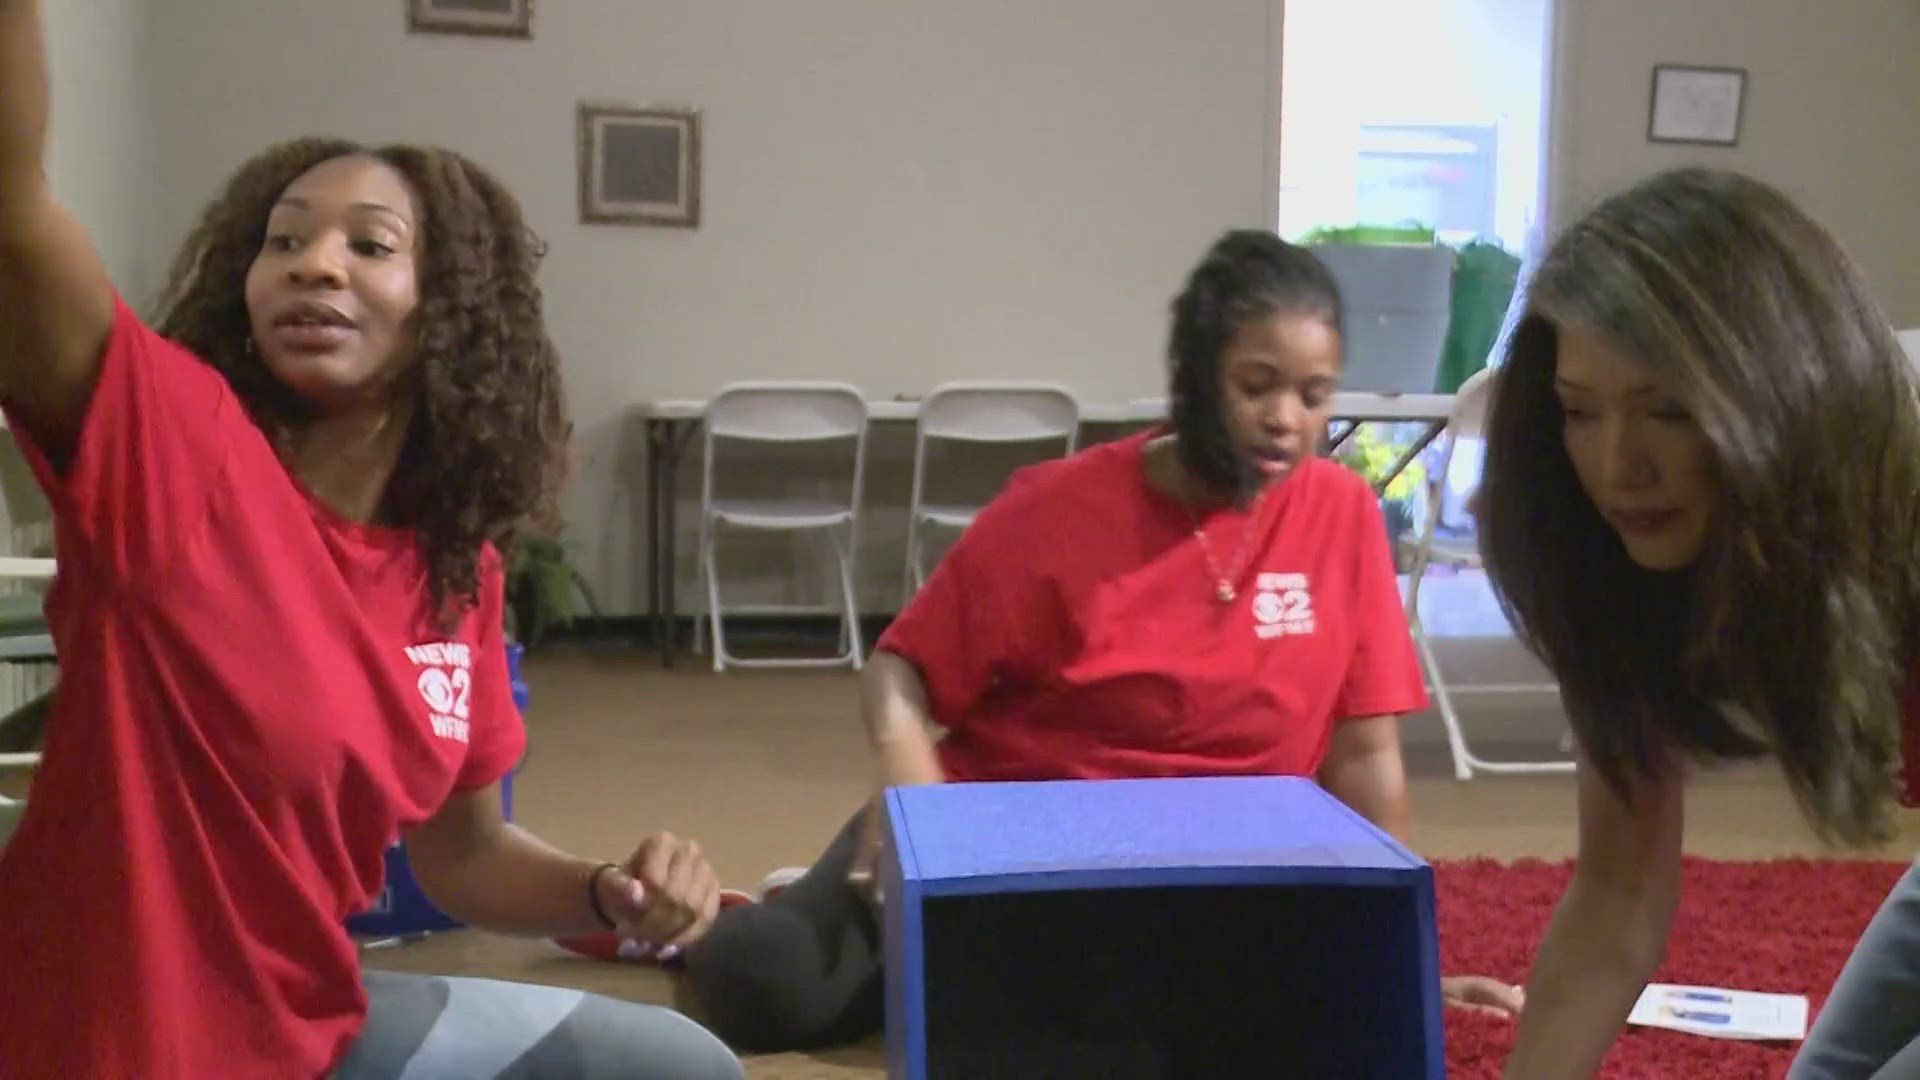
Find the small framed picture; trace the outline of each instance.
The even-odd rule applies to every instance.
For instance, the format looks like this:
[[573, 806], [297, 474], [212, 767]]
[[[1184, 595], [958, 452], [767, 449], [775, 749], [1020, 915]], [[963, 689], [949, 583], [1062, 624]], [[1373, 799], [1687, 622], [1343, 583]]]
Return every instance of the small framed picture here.
[[1741, 130], [1747, 74], [1745, 69], [1680, 65], [1658, 65], [1653, 69], [1648, 138], [1650, 142], [1722, 146], [1738, 146]]
[[532, 0], [408, 0], [408, 29], [413, 32], [532, 38]]
[[578, 154], [580, 213], [584, 223], [696, 228], [700, 219], [700, 113], [692, 108], [581, 104], [578, 111]]

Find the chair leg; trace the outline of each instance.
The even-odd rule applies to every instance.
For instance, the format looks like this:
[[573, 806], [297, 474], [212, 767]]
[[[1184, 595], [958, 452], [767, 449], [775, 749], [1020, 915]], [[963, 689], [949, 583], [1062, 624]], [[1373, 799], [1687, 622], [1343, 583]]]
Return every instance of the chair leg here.
[[920, 547], [916, 522], [910, 521], [905, 546], [905, 558], [903, 566], [901, 607], [904, 607], [918, 590]]
[[1457, 780], [1465, 781], [1471, 779], [1473, 758], [1467, 747], [1458, 716], [1435, 655], [1417, 613], [1411, 621], [1411, 628], [1418, 651], [1421, 665], [1426, 671], [1428, 681], [1433, 689], [1433, 695], [1442, 717]]
[[839, 571], [843, 605], [842, 626], [843, 653], [856, 671], [861, 670], [864, 663], [862, 643], [858, 620], [858, 609], [854, 577], [851, 536], [842, 537], [838, 530], [828, 530], [833, 542], [835, 558]]
[[[711, 524], [703, 520], [700, 530], [697, 546], [695, 591], [705, 605], [707, 594], [707, 551], [712, 541]], [[705, 655], [707, 647], [707, 625], [708, 609], [704, 608], [693, 615], [692, 651], [695, 656]]]
[[724, 639], [724, 615], [721, 605], [716, 559], [717, 537], [714, 532], [710, 532], [701, 554], [707, 590], [707, 618], [711, 630], [713, 657], [713, 668], [716, 673], [725, 671], [726, 663], [730, 659]]
[[1473, 753], [1465, 737], [1461, 721], [1427, 634], [1415, 611], [1410, 616], [1410, 625], [1422, 666], [1425, 670], [1446, 731], [1457, 780], [1471, 780], [1476, 772], [1500, 775], [1527, 774], [1569, 774], [1575, 770], [1573, 761], [1509, 761], [1482, 759]]

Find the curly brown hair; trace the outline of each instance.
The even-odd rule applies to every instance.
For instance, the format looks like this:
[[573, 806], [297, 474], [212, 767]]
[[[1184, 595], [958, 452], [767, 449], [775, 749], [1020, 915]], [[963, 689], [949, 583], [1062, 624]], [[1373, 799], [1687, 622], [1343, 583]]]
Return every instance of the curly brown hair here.
[[[1658, 174], [1601, 203], [1569, 228], [1540, 265], [1494, 388], [1478, 514], [1481, 551], [1497, 594], [1524, 639], [1558, 677], [1585, 759], [1625, 798], [1639, 777], [1676, 775], [1685, 762], [1772, 755], [1816, 830], [1829, 839], [1862, 844], [1887, 837], [1901, 756], [1902, 701], [1920, 646], [1920, 389], [1863, 272], [1827, 231], [1779, 190], [1735, 172], [1690, 168]], [[1671, 378], [1709, 441], [1724, 494], [1709, 542], [1696, 566], [1681, 572], [1640, 569], [1583, 491], [1563, 440], [1564, 414], [1554, 388], [1560, 327], [1599, 332], [1620, 351]]]
[[418, 533], [427, 570], [430, 606], [443, 625], [476, 602], [482, 551], [489, 542], [504, 550], [518, 531], [553, 527], [569, 432], [555, 350], [546, 332], [536, 274], [545, 248], [525, 223], [517, 199], [482, 167], [445, 148], [401, 145], [369, 148], [343, 139], [310, 137], [275, 145], [239, 167], [184, 243], [157, 304], [155, 327], [221, 372], [269, 437], [283, 447], [311, 410], [267, 369], [252, 349], [244, 280], [264, 241], [270, 209], [288, 185], [323, 161], [367, 154], [403, 175], [419, 203], [424, 248], [418, 270], [420, 300], [415, 314], [420, 393], [403, 452], [381, 506], [383, 522]]

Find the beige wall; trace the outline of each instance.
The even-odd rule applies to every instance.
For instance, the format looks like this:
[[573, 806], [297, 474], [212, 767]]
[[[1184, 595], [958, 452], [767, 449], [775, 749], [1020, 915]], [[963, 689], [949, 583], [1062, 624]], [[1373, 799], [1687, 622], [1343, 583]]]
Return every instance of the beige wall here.
[[[1911, 0], [1686, 0], [1685, 4], [1655, 0], [1560, 0], [1563, 41], [1558, 77], [1556, 204], [1560, 219], [1639, 177], [1670, 166], [1697, 163], [1741, 169], [1780, 185], [1824, 219], [1872, 277], [1896, 326], [1920, 325], [1920, 39], [1920, 5]], [[1658, 62], [1744, 67], [1749, 74], [1742, 141], [1736, 149], [1671, 147], [1645, 141], [1651, 69]]]
[[136, 48], [147, 10], [146, 0], [54, 0], [44, 4], [54, 109], [48, 173], [75, 215], [91, 230], [97, 247], [123, 289], [136, 296], [151, 287], [140, 255], [147, 242], [142, 227], [150, 193], [140, 171], [149, 165], [147, 80], [142, 51]]
[[[727, 380], [769, 375], [850, 378], [876, 397], [922, 390], [945, 377], [1013, 375], [1062, 378], [1089, 398], [1125, 398], [1157, 390], [1165, 305], [1182, 271], [1220, 228], [1271, 221], [1274, 43], [1269, 0], [860, 0], [572, 1], [541, 4], [534, 42], [406, 36], [399, 3], [298, 4], [255, 0], [63, 0], [49, 4], [58, 91], [54, 172], [131, 294], [150, 290], [195, 211], [238, 160], [276, 138], [312, 131], [447, 142], [493, 166], [521, 195], [552, 248], [545, 284], [581, 432], [582, 471], [570, 493], [571, 544], [610, 612], [634, 612], [643, 603], [635, 404], [654, 396], [705, 395]], [[1688, 0], [1562, 0], [1555, 206], [1564, 215], [1652, 170], [1685, 160], [1732, 164], [1782, 183], [1823, 215], [1868, 267], [1897, 322], [1920, 324], [1920, 155], [1911, 151], [1920, 88], [1920, 7], [1911, 0]], [[696, 232], [586, 228], [575, 221], [572, 106], [581, 98], [694, 103], [706, 109], [706, 224]], [[1644, 141], [1649, 71], [1659, 61], [1740, 65], [1752, 72], [1744, 145], [1733, 150], [1663, 148]], [[865, 604], [884, 609], [898, 579], [897, 507], [904, 497], [902, 439], [878, 444]], [[767, 553], [759, 592], [774, 600], [792, 564]], [[134, 50], [144, 20], [154, 37]]]
[[[634, 611], [643, 602], [632, 408], [652, 396], [707, 396], [729, 380], [774, 377], [846, 378], [877, 397], [922, 391], [944, 378], [1012, 376], [1061, 378], [1092, 398], [1124, 399], [1156, 390], [1165, 305], [1185, 268], [1221, 228], [1267, 222], [1268, 0], [1048, 0], [838, 0], [669, 3], [662, 0], [569, 0], [539, 5], [536, 40], [509, 42], [404, 35], [398, 3], [303, 4], [199, 0], [173, 4], [152, 48], [167, 60], [152, 89], [163, 146], [149, 244], [162, 249], [236, 161], [275, 138], [319, 129], [371, 140], [432, 140], [458, 147], [493, 167], [517, 190], [552, 248], [544, 284], [583, 442], [583, 469], [570, 498], [574, 546], [609, 610]], [[702, 228], [694, 232], [580, 226], [575, 215], [574, 107], [579, 98], [699, 104], [706, 113]], [[889, 526], [879, 521], [869, 603], [884, 605], [898, 576]], [[887, 499], [899, 485], [882, 474], [876, 492]]]

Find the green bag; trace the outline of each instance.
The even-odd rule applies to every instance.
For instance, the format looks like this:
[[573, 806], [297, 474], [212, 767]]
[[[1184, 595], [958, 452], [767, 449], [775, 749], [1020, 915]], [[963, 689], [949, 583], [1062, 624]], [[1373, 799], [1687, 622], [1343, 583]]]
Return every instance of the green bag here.
[[1497, 341], [1518, 282], [1521, 260], [1496, 244], [1476, 240], [1461, 249], [1454, 270], [1449, 328], [1444, 344], [1435, 392], [1451, 394], [1489, 363], [1491, 349]]
[[1409, 245], [1426, 246], [1437, 242], [1433, 228], [1413, 223], [1395, 225], [1361, 224], [1346, 227], [1324, 226], [1315, 228], [1302, 237], [1299, 243], [1308, 247], [1325, 244], [1346, 245]]

